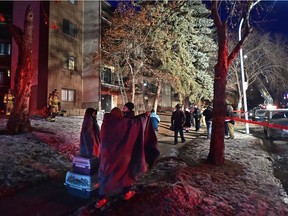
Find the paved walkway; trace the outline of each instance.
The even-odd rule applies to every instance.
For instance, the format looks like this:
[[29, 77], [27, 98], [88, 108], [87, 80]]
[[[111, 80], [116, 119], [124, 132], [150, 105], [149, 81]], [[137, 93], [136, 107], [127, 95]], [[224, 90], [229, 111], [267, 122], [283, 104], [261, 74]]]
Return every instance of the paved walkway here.
[[[171, 156], [173, 156], [175, 152], [175, 149], [177, 149], [185, 145], [185, 143], [181, 143], [181, 139], [179, 135], [178, 141], [179, 141], [177, 145], [174, 145], [174, 137], [172, 136], [163, 136], [163, 135], [158, 137], [158, 145], [160, 152], [160, 157]], [[198, 132], [190, 131], [189, 133], [185, 133], [184, 131], [184, 136], [186, 140], [186, 143], [196, 138], [198, 138], [200, 137], [204, 139], [206, 137], [204, 131], [200, 130], [202, 131]]]

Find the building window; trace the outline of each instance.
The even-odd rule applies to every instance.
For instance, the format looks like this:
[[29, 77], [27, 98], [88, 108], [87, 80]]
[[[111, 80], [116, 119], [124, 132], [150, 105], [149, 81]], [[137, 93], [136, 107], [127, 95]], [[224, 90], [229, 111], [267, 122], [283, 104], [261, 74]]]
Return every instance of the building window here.
[[0, 55], [11, 55], [11, 44], [9, 43], [0, 43]]
[[71, 22], [65, 19], [63, 19], [63, 33], [69, 35], [73, 37], [76, 37], [77, 31], [77, 26]]
[[65, 59], [64, 66], [64, 68], [71, 70], [75, 70], [75, 64], [76, 62], [75, 57], [69, 56]]
[[4, 72], [0, 72], [0, 84], [4, 84]]
[[157, 86], [151, 83], [148, 83], [147, 88], [149, 92], [153, 93], [157, 93]]
[[69, 0], [70, 3], [76, 5], [77, 4], [77, 0]]
[[75, 100], [75, 90], [67, 89], [62, 89], [61, 92], [61, 100], [63, 101], [74, 102]]
[[112, 77], [111, 79], [112, 75], [112, 72], [110, 68], [108, 68], [104, 67], [103, 69], [102, 67], [101, 74], [101, 81], [102, 83], [113, 84], [111, 83], [112, 81]]

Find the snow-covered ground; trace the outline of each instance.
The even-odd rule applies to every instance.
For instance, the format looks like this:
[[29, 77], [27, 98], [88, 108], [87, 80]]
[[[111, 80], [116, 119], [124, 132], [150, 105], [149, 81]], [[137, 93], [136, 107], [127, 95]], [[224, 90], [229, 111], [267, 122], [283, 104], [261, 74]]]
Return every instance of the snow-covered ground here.
[[80, 133], [83, 117], [71, 117], [67, 118], [58, 116], [56, 122], [50, 122], [42, 118], [32, 118], [31, 124], [34, 129], [32, 134], [6, 135], [4, 130], [8, 119], [0, 118], [0, 168], [0, 196], [12, 192], [21, 188], [28, 184], [38, 183], [50, 177], [63, 175], [68, 170], [71, 168], [71, 163], [72, 159], [79, 151]]
[[[114, 204], [105, 210], [99, 211], [92, 208], [96, 198], [91, 198], [91, 205], [85, 206], [77, 211], [74, 215], [171, 215], [176, 216], [191, 215], [288, 215], [288, 205], [285, 203], [288, 199], [279, 180], [273, 176], [272, 160], [267, 152], [262, 149], [260, 140], [250, 135], [236, 133], [235, 140], [225, 140], [225, 156], [226, 160], [223, 166], [213, 166], [205, 162], [209, 151], [209, 140], [205, 139], [205, 134], [198, 136], [194, 131], [195, 137], [179, 149], [171, 149], [172, 154], [167, 154], [159, 160], [155, 167], [136, 183], [135, 187], [137, 191], [136, 195], [127, 202]], [[71, 166], [71, 159], [78, 154], [80, 133], [83, 117], [58, 117], [55, 123], [41, 118], [33, 118], [31, 122], [34, 129], [33, 133], [11, 136], [5, 134], [4, 130], [7, 120], [0, 117], [0, 189], [2, 197], [32, 183], [36, 183], [55, 176], [63, 175]], [[165, 131], [160, 129], [159, 133]]]

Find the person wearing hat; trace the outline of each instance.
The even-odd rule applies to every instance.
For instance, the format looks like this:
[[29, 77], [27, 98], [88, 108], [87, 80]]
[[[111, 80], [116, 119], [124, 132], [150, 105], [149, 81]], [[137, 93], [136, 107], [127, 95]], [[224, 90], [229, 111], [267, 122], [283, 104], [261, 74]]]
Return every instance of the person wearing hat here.
[[55, 122], [56, 120], [56, 116], [58, 115], [60, 108], [59, 110], [60, 106], [60, 100], [59, 98], [57, 89], [54, 89], [50, 95], [49, 93], [48, 103], [50, 119], [51, 122]]
[[123, 109], [123, 113], [125, 118], [131, 118], [135, 116], [135, 114], [133, 110], [134, 108], [134, 103], [130, 102], [128, 102], [124, 105]]
[[175, 145], [178, 144], [178, 133], [180, 133], [180, 136], [183, 144], [186, 141], [184, 137], [183, 130], [183, 126], [185, 122], [186, 118], [184, 113], [181, 108], [181, 105], [179, 104], [175, 105], [176, 109], [172, 114], [171, 119], [171, 125], [174, 130], [174, 143]]
[[11, 113], [12, 107], [13, 109], [14, 98], [13, 94], [12, 94], [10, 89], [8, 89], [8, 92], [4, 95], [4, 99], [3, 101], [5, 105], [6, 113], [6, 114], [8, 117]]

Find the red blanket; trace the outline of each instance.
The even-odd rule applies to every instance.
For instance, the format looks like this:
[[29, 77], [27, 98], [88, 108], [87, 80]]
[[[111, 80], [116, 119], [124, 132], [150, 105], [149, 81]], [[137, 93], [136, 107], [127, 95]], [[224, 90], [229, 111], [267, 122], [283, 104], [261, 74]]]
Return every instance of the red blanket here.
[[100, 138], [101, 142], [100, 149], [100, 154], [101, 160], [99, 170], [99, 195], [107, 195], [120, 192], [122, 188], [131, 186], [137, 178], [146, 172], [148, 167], [152, 167], [159, 155], [158, 145], [156, 136], [149, 118], [144, 114], [136, 116], [132, 119], [114, 117], [107, 113], [104, 115], [104, 119], [102, 124]]

